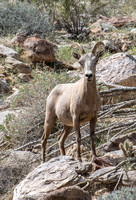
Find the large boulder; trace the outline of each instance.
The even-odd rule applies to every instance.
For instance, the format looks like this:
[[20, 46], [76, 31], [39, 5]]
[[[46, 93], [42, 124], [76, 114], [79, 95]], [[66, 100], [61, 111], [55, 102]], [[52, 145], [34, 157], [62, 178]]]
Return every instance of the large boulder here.
[[72, 186], [82, 181], [86, 180], [82, 173], [87, 167], [82, 168], [80, 162], [75, 160], [73, 160], [73, 158], [69, 156], [59, 156], [61, 157], [54, 158], [49, 161], [42, 164], [35, 169], [21, 182], [16, 187], [14, 191], [14, 193], [13, 200], [24, 200], [29, 199], [34, 200], [39, 198], [44, 197], [51, 192], [52, 192], [67, 186]]
[[15, 59], [11, 57], [7, 57], [5, 60], [5, 64], [4, 67], [8, 69], [10, 71], [14, 73], [21, 73], [30, 74], [32, 70], [30, 66], [27, 64]]
[[54, 192], [50, 192], [45, 196], [38, 199], [39, 200], [55, 200], [53, 199], [58, 200], [91, 200], [91, 197], [88, 192], [84, 191], [84, 190], [77, 186], [68, 186], [70, 187], [66, 187], [53, 191]]
[[51, 43], [45, 40], [35, 36], [30, 36], [32, 37], [28, 37], [24, 42], [23, 45], [24, 51], [24, 55], [23, 57], [27, 58], [29, 60], [34, 63], [38, 62], [42, 62], [51, 63], [55, 62], [56, 60], [54, 53], [54, 45]]
[[14, 58], [18, 58], [19, 56], [19, 55], [14, 49], [7, 47], [3, 45], [0, 45], [0, 56], [6, 57], [10, 57], [9, 56]]
[[125, 86], [136, 86], [136, 59], [132, 56], [127, 53], [117, 53], [109, 57], [103, 59], [98, 63], [96, 73], [97, 79], [99, 83], [107, 82], [110, 83], [115, 84], [119, 84]]

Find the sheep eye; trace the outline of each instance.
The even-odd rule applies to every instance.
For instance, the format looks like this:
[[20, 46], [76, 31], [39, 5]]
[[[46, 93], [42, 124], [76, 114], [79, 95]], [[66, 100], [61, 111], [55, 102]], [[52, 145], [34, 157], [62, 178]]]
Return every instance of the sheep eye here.
[[94, 64], [97, 64], [98, 60], [99, 59], [95, 60]]
[[79, 63], [82, 67], [83, 66], [83, 62], [81, 61], [79, 61]]

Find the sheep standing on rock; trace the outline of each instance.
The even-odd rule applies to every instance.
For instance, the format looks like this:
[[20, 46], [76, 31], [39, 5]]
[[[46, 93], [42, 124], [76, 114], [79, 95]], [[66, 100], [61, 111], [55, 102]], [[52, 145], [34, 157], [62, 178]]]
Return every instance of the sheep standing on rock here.
[[97, 112], [100, 106], [100, 98], [97, 90], [95, 72], [96, 74], [96, 66], [99, 59], [104, 53], [104, 45], [102, 42], [98, 42], [93, 48], [91, 52], [86, 54], [83, 48], [78, 43], [74, 43], [71, 47], [72, 48], [76, 46], [80, 49], [81, 55], [77, 54], [78, 53], [73, 52], [73, 56], [78, 59], [80, 64], [84, 70], [84, 77], [75, 83], [63, 84], [58, 85], [52, 90], [47, 99], [45, 120], [43, 137], [42, 138], [42, 161], [45, 162], [45, 151], [48, 138], [51, 132], [55, 122], [57, 118], [64, 124], [63, 132], [60, 137], [59, 144], [61, 155], [65, 155], [64, 143], [66, 138], [70, 133], [73, 127], [76, 135], [77, 149], [77, 159], [81, 161], [80, 146], [81, 142], [80, 125], [81, 125], [89, 121], [90, 123], [90, 130], [91, 144], [92, 154], [95, 158], [96, 154], [95, 147], [94, 143], [95, 129], [97, 118]]

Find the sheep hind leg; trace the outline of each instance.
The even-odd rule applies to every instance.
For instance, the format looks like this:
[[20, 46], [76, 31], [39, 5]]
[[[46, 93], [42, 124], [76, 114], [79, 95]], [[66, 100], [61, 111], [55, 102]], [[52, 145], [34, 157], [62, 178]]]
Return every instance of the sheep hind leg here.
[[96, 115], [95, 117], [91, 119], [90, 124], [90, 133], [91, 141], [92, 157], [92, 162], [93, 162], [96, 169], [99, 169], [103, 166], [107, 167], [109, 166], [113, 166], [113, 164], [109, 162], [109, 161], [102, 157], [98, 157], [96, 153], [94, 141], [95, 137], [95, 128], [97, 119]]
[[56, 117], [48, 117], [45, 119], [44, 128], [44, 132], [42, 138], [41, 146], [42, 150], [42, 159], [41, 157], [43, 164], [45, 161], [45, 152], [46, 148], [47, 140], [51, 132], [53, 127], [56, 120]]
[[70, 133], [72, 129], [72, 127], [64, 125], [63, 131], [60, 137], [59, 144], [60, 151], [61, 155], [65, 155], [65, 152], [64, 143], [67, 137]]

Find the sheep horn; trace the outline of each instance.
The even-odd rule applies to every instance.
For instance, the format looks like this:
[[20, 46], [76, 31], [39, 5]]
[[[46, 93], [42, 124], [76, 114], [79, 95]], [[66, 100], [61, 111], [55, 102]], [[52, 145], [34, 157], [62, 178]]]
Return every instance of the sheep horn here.
[[73, 47], [77, 46], [81, 53], [82, 54], [80, 55], [85, 54], [85, 52], [82, 46], [78, 43], [73, 43], [70, 48], [70, 51]]

